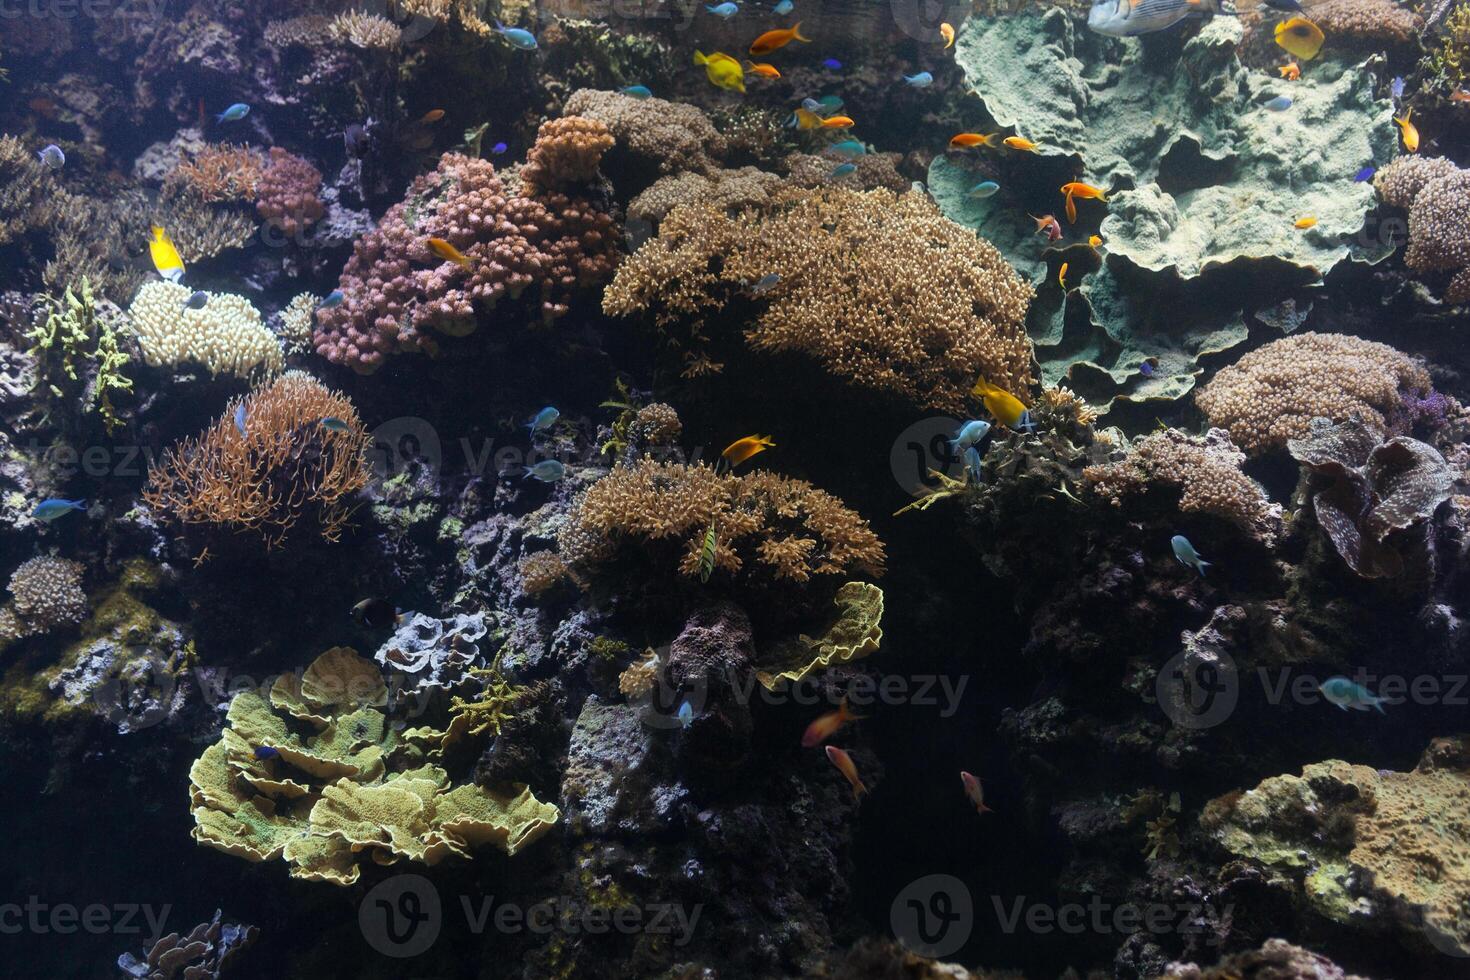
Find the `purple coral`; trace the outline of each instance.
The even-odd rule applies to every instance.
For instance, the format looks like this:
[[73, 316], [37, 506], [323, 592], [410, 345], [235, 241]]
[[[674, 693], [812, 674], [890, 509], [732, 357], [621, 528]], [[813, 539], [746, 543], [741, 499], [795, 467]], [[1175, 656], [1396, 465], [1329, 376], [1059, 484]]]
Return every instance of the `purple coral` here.
[[307, 161], [278, 147], [270, 147], [270, 160], [257, 185], [257, 211], [260, 217], [289, 236], [293, 236], [318, 220], [325, 214], [325, 206], [318, 195], [322, 184], [322, 174]]

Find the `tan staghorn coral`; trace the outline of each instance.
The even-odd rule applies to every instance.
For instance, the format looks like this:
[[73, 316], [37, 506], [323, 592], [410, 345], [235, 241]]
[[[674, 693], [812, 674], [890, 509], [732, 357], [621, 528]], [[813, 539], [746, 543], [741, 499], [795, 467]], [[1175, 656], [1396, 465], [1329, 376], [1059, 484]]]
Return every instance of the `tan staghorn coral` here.
[[534, 144], [528, 152], [525, 166], [521, 169], [521, 179], [528, 192], [534, 194], [596, 180], [601, 157], [615, 142], [607, 126], [596, 120], [567, 115], [561, 119], [549, 120], [541, 124]]
[[[209, 525], [259, 533], [274, 547], [301, 521], [312, 518], [325, 540], [336, 540], [350, 513], [352, 496], [367, 484], [370, 474], [367, 455], [371, 440], [350, 400], [306, 375], [292, 371], [234, 404], [204, 433], [166, 451], [150, 471], [144, 499], [155, 512], [186, 525]], [[243, 403], [244, 433], [236, 426], [236, 408]], [[338, 419], [345, 429], [328, 428], [323, 419]]]
[[[869, 153], [852, 160], [805, 153], [791, 153], [782, 162], [790, 183], [799, 186], [815, 188], [837, 181], [841, 186], [866, 190], [881, 187], [900, 192], [909, 188], [913, 182], [898, 173], [897, 166], [902, 159], [901, 153]], [[835, 178], [831, 175], [838, 164], [851, 162], [857, 169], [849, 175]]]
[[659, 223], [674, 207], [684, 204], [706, 204], [731, 212], [766, 203], [774, 191], [784, 184], [779, 176], [748, 166], [733, 170], [714, 170], [705, 175], [689, 172], [668, 175], [660, 178], [634, 198], [628, 205], [628, 219]]
[[1314, 417], [1325, 417], [1339, 422], [1355, 415], [1381, 430], [1386, 430], [1388, 414], [1400, 409], [1402, 392], [1427, 393], [1431, 380], [1421, 364], [1390, 346], [1350, 336], [1309, 332], [1273, 341], [1220, 371], [1210, 383], [1196, 393], [1196, 402], [1212, 425], [1227, 428], [1233, 441], [1249, 454], [1283, 447], [1288, 440], [1306, 434]]
[[655, 167], [660, 173], [709, 172], [715, 168], [714, 161], [725, 154], [726, 142], [703, 112], [694, 106], [656, 98], [638, 99], [615, 92], [582, 88], [569, 97], [564, 108], [564, 113], [596, 120], [608, 127], [620, 148], [643, 164]]
[[1119, 508], [1128, 500], [1146, 495], [1160, 485], [1178, 492], [1178, 509], [1182, 512], [1216, 516], [1233, 523], [1269, 546], [1281, 529], [1281, 506], [1271, 503], [1260, 486], [1240, 470], [1247, 457], [1231, 443], [1228, 433], [1214, 428], [1203, 437], [1193, 436], [1173, 428], [1148, 435], [1134, 444], [1126, 459], [1087, 467], [1083, 472], [1084, 485]]
[[326, 26], [325, 34], [330, 40], [363, 49], [390, 51], [396, 49], [401, 42], [402, 32], [398, 25], [383, 17], [358, 11], [349, 11], [338, 15]]
[[246, 378], [261, 369], [270, 374], [282, 370], [283, 356], [279, 341], [265, 326], [258, 312], [244, 297], [211, 293], [205, 307], [192, 310], [185, 305], [192, 291], [188, 287], [165, 281], [153, 281], [143, 285], [129, 310], [130, 321], [149, 365], [175, 367], [188, 363], [201, 363], [212, 374], [229, 373]]
[[523, 557], [518, 564], [524, 591], [531, 596], [547, 591], [567, 577], [567, 569], [565, 563], [555, 552], [543, 551]]
[[630, 427], [630, 441], [646, 450], [652, 448], [664, 448], [673, 446], [683, 431], [682, 422], [674, 408], [666, 403], [654, 402], [639, 409]]
[[1411, 269], [1422, 272], [1446, 271], [1455, 273], [1446, 290], [1445, 299], [1451, 303], [1470, 303], [1470, 170], [1460, 169], [1447, 159], [1409, 155], [1398, 158], [1378, 173], [1374, 185], [1388, 204], [1407, 210], [1409, 215], [1409, 244], [1405, 254], [1405, 264]]
[[885, 548], [863, 519], [836, 498], [802, 481], [759, 470], [743, 476], [718, 475], [708, 466], [643, 460], [631, 466], [616, 468], [580, 496], [560, 537], [561, 554], [568, 563], [592, 568], [613, 559], [623, 543], [673, 565], [685, 576], [698, 577], [701, 549], [712, 521], [717, 529], [716, 574], [804, 582], [816, 577], [883, 572]]
[[46, 225], [55, 220], [59, 213], [58, 196], [61, 192], [59, 186], [36, 156], [19, 138], [0, 134], [0, 246], [9, 243], [32, 229]]
[[7, 644], [23, 637], [45, 634], [59, 627], [77, 625], [85, 619], [88, 611], [87, 599], [81, 585], [83, 567], [80, 563], [51, 556], [42, 556], [28, 560], [17, 568], [10, 578], [9, 589], [13, 598], [0, 612], [0, 644]]
[[625, 262], [604, 294], [604, 312], [625, 316], [651, 314], [651, 321], [685, 349], [687, 375], [720, 368], [709, 360], [702, 343], [705, 316], [719, 311], [748, 285], [774, 274], [780, 282], [755, 301], [765, 307], [744, 331], [747, 344], [758, 351], [802, 353], [854, 387], [896, 396], [923, 408], [962, 413], [977, 374], [1014, 392], [1030, 385], [1031, 346], [1023, 323], [1033, 292], [992, 245], [944, 217], [922, 192], [785, 189], [772, 196], [769, 207], [750, 209], [733, 218], [713, 205], [686, 205], [669, 212], [658, 233]]
[[314, 324], [315, 312], [321, 301], [318, 297], [310, 293], [301, 293], [294, 297], [282, 311], [280, 317], [281, 326], [278, 335], [283, 345], [289, 352], [296, 353], [302, 352], [309, 347]]

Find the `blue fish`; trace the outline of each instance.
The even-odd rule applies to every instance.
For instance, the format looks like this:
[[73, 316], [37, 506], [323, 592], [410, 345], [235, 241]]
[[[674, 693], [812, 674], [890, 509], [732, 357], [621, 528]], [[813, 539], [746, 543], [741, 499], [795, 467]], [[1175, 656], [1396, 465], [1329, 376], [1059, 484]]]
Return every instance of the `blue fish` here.
[[37, 153], [39, 158], [50, 170], [60, 170], [65, 164], [65, 156], [62, 150], [54, 144], [50, 144]]
[[856, 158], [864, 156], [867, 152], [865, 146], [857, 140], [850, 139], [828, 146], [827, 150], [849, 158]]
[[497, 20], [495, 24], [495, 31], [505, 37], [513, 47], [522, 50], [535, 50], [539, 46], [535, 37], [530, 31], [519, 28], [507, 28]]
[[981, 482], [983, 477], [982, 457], [979, 449], [975, 446], [969, 446], [963, 454], [965, 469], [971, 481], [977, 484]]
[[1392, 96], [1396, 101], [1402, 99], [1405, 89], [1405, 80], [1401, 77], [1395, 77], [1391, 83], [1391, 92]]
[[982, 420], [969, 420], [963, 424], [950, 441], [951, 449], [958, 453], [977, 445], [988, 435], [991, 429], [990, 423]]
[[779, 274], [771, 273], [764, 276], [751, 287], [749, 291], [753, 296], [761, 296], [773, 289], [780, 282], [781, 278]]
[[785, 15], [791, 13], [794, 9], [794, 3], [790, 0], [780, 0], [773, 9], [773, 12], [778, 15]]
[[647, 99], [652, 97], [652, 92], [647, 86], [641, 85], [630, 85], [621, 89], [621, 93], [627, 96], [637, 99]]
[[1343, 676], [1335, 676], [1319, 684], [1319, 690], [1328, 701], [1344, 711], [1349, 709], [1367, 711], [1371, 706], [1381, 714], [1386, 714], [1382, 706], [1385, 699], [1371, 694], [1362, 686]]
[[502, 155], [507, 151], [508, 145], [504, 142], [497, 142], [491, 149], [492, 155]]
[[1017, 431], [1035, 434], [1037, 430], [1037, 426], [1029, 409], [1022, 411], [1015, 427]]
[[737, 3], [726, 1], [714, 6], [706, 5], [705, 9], [709, 12], [724, 19], [728, 19], [738, 13], [739, 9]]
[[802, 103], [803, 108], [813, 112], [820, 112], [824, 107], [822, 103], [815, 99], [811, 98], [805, 98]]
[[561, 413], [554, 407], [548, 405], [527, 421], [527, 427], [532, 434], [539, 432], [555, 424]]
[[218, 123], [238, 121], [246, 117], [250, 111], [250, 107], [242, 103], [235, 103], [216, 116], [216, 122]]
[[857, 166], [850, 162], [845, 162], [839, 164], [833, 168], [829, 175], [829, 179], [836, 179], [847, 176], [857, 171]]
[[931, 73], [927, 71], [923, 71], [911, 76], [905, 75], [903, 80], [911, 86], [917, 88], [923, 88], [929, 86], [933, 81], [933, 77]]
[[1190, 541], [1182, 535], [1174, 535], [1171, 540], [1171, 547], [1176, 558], [1180, 563], [1197, 570], [1203, 578], [1205, 574], [1204, 569], [1212, 564], [1201, 558]]
[[1279, 96], [1264, 104], [1264, 108], [1273, 111], [1284, 111], [1291, 108], [1294, 103], [1290, 97], [1284, 96]]
[[822, 61], [823, 66], [831, 70], [839, 70], [843, 67], [841, 62], [834, 58], [827, 58]]
[[264, 760], [268, 759], [279, 758], [280, 754], [278, 750], [269, 746], [261, 745], [254, 749], [254, 757], [258, 760]]
[[976, 184], [967, 193], [967, 197], [978, 199], [983, 199], [991, 197], [1001, 189], [997, 182], [987, 180]]
[[233, 417], [234, 423], [242, 438], [247, 436], [246, 423], [246, 404], [242, 401], [235, 410]]
[[333, 416], [326, 416], [321, 419], [319, 423], [323, 428], [336, 432], [346, 432], [350, 430], [349, 424], [343, 419]]
[[341, 305], [345, 299], [344, 293], [339, 289], [333, 289], [324, 299], [319, 306], [322, 308], [333, 308]]
[[565, 477], [565, 467], [560, 461], [552, 459], [542, 461], [532, 466], [524, 467], [523, 477], [533, 477], [540, 482], [549, 483], [555, 482]]
[[1376, 175], [1377, 171], [1375, 167], [1368, 166], [1364, 168], [1357, 173], [1354, 177], [1354, 182], [1364, 182], [1371, 181]]
[[687, 729], [692, 723], [694, 716], [692, 707], [688, 701], [683, 701], [677, 711], [676, 716], [682, 727]]
[[203, 291], [195, 291], [187, 298], [183, 304], [183, 308], [197, 311], [205, 307], [208, 302], [208, 294]]
[[1140, 363], [1139, 368], [1140, 373], [1146, 378], [1152, 379], [1156, 374], [1156, 369], [1152, 362], [1146, 360]]
[[73, 510], [85, 511], [85, 500], [80, 500], [71, 501], [59, 498], [49, 498], [38, 503], [31, 513], [31, 517], [47, 522], [51, 522]]

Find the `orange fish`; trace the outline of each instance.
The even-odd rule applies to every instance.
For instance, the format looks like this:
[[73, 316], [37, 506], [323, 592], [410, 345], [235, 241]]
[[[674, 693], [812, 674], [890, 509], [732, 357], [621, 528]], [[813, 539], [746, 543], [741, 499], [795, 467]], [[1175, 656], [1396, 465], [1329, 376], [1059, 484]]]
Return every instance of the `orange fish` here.
[[1018, 136], [1011, 136], [1003, 140], [1004, 145], [1010, 148], [1023, 151], [1035, 152], [1039, 144]]
[[953, 46], [955, 39], [955, 30], [953, 26], [947, 22], [939, 24], [939, 31], [945, 42], [944, 49], [947, 49]]
[[800, 21], [791, 28], [767, 31], [758, 37], [750, 46], [749, 53], [753, 55], [764, 55], [784, 47], [793, 41], [807, 42], [811, 40], [799, 33]]
[[1301, 77], [1301, 71], [1296, 62], [1289, 62], [1278, 69], [1282, 78], [1293, 81], [1298, 81]]
[[734, 467], [752, 457], [776, 445], [771, 436], [751, 435], [738, 440], [727, 446], [720, 455]]
[[1097, 250], [1104, 242], [1103, 238], [1099, 235], [1095, 234], [1089, 237], [1088, 242], [1089, 246], [1095, 250]]
[[446, 115], [445, 110], [441, 109], [434, 109], [425, 113], [418, 121], [420, 124], [430, 124], [438, 121]]
[[974, 148], [982, 145], [992, 147], [998, 146], [1001, 142], [1000, 134], [985, 135], [976, 133], [961, 133], [951, 138], [949, 144], [951, 149]]
[[1394, 122], [1401, 127], [1403, 143], [1407, 151], [1411, 153], [1417, 153], [1420, 146], [1420, 134], [1416, 127], [1411, 121], [1412, 108], [1410, 108], [1402, 119], [1394, 117]]
[[1295, 221], [1294, 227], [1299, 230], [1305, 230], [1313, 227], [1319, 222], [1314, 216], [1305, 216]]
[[849, 712], [845, 697], [836, 711], [825, 713], [811, 723], [804, 732], [801, 741], [802, 746], [808, 748], [816, 746], [832, 736], [848, 722], [863, 718]]
[[860, 779], [855, 766], [848, 753], [837, 747], [829, 745], [824, 749], [831, 764], [842, 773], [852, 787], [855, 799], [859, 800], [868, 791]]
[[1065, 209], [1069, 222], [1075, 224], [1078, 218], [1078, 213], [1072, 194], [1067, 194], [1065, 200]]
[[747, 61], [748, 72], [761, 78], [778, 79], [782, 76], [777, 68], [767, 63], [758, 63]]
[[1060, 190], [1064, 194], [1082, 199], [1095, 199], [1107, 203], [1106, 192], [1101, 189], [1085, 183], [1077, 182], [1072, 182], [1062, 186]]
[[429, 248], [435, 255], [444, 260], [452, 262], [468, 270], [472, 265], [472, 261], [450, 243], [440, 238], [428, 238], [427, 243]]
[[1463, 89], [1458, 89], [1449, 96], [1449, 100], [1456, 102], [1470, 102], [1470, 92]]
[[1069, 268], [1069, 263], [1063, 262], [1059, 270], [1058, 277], [1058, 283], [1065, 291], [1066, 285], [1065, 279]]
[[824, 119], [821, 124], [821, 128], [836, 129], [843, 129], [850, 128], [855, 124], [854, 120], [847, 116], [838, 115]]
[[961, 771], [960, 775], [965, 794], [975, 806], [978, 813], [992, 812], [990, 808], [985, 805], [982, 785], [979, 779], [967, 771]]

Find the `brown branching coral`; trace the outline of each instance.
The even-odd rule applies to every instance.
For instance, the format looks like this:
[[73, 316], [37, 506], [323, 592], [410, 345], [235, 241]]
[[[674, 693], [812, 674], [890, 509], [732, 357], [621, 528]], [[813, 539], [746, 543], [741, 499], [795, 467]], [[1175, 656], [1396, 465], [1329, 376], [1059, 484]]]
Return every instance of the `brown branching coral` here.
[[625, 262], [604, 294], [604, 312], [625, 316], [645, 314], [686, 351], [687, 373], [717, 368], [704, 353], [703, 319], [770, 274], [780, 281], [755, 301], [764, 307], [744, 333], [747, 344], [758, 351], [803, 353], [852, 386], [897, 396], [923, 408], [962, 412], [977, 374], [1014, 392], [1030, 384], [1031, 347], [1023, 323], [1033, 292], [992, 245], [944, 217], [926, 194], [830, 189], [787, 189], [774, 194], [769, 207], [749, 209], [732, 218], [716, 205], [698, 204], [676, 207], [662, 222], [658, 233]]
[[279, 544], [298, 522], [313, 520], [326, 540], [336, 540], [350, 515], [350, 498], [369, 481], [368, 453], [370, 438], [350, 401], [307, 375], [291, 372], [244, 397], [244, 434], [236, 427], [236, 402], [204, 433], [168, 450], [151, 469], [144, 498], [152, 510], [184, 525], [210, 525], [260, 534], [272, 547]]
[[560, 119], [546, 121], [540, 126], [535, 143], [529, 151], [521, 175], [524, 186], [533, 194], [589, 182], [596, 178], [602, 156], [615, 142], [607, 126], [600, 122], [575, 116], [567, 116]]
[[629, 202], [628, 218], [658, 223], [674, 208], [682, 204], [706, 204], [731, 212], [766, 203], [774, 191], [783, 185], [783, 180], [778, 176], [748, 166], [733, 170], [713, 170], [705, 176], [695, 173], [679, 173], [661, 177]]
[[1261, 487], [1240, 469], [1247, 457], [1232, 444], [1226, 431], [1213, 428], [1205, 437], [1196, 437], [1172, 428], [1149, 435], [1138, 441], [1124, 460], [1086, 467], [1083, 473], [1084, 485], [1119, 508], [1127, 500], [1145, 495], [1159, 486], [1178, 492], [1178, 509], [1184, 513], [1208, 514], [1227, 520], [1269, 546], [1281, 528], [1281, 507], [1270, 502]]
[[518, 564], [518, 569], [521, 575], [523, 589], [529, 595], [536, 595], [549, 590], [567, 577], [567, 569], [563, 560], [555, 552], [543, 551], [523, 557]]
[[1405, 264], [1411, 269], [1421, 272], [1455, 272], [1444, 295], [1449, 303], [1470, 303], [1470, 170], [1460, 169], [1447, 159], [1410, 155], [1399, 157], [1378, 173], [1374, 185], [1388, 204], [1407, 210], [1409, 215], [1409, 244], [1405, 254]]
[[716, 530], [715, 569], [728, 575], [805, 582], [815, 577], [850, 576], [858, 571], [880, 576], [885, 562], [885, 548], [863, 519], [836, 498], [804, 482], [760, 470], [743, 476], [717, 475], [709, 466], [644, 460], [616, 469], [589, 488], [577, 503], [559, 540], [564, 561], [592, 568], [613, 558], [622, 544], [663, 557], [685, 576], [697, 577], [705, 536], [712, 523]]
[[60, 189], [55, 180], [20, 139], [9, 135], [0, 135], [0, 246], [9, 243], [32, 229], [48, 224], [57, 217]]
[[641, 163], [655, 167], [659, 173], [709, 172], [726, 150], [726, 142], [704, 113], [695, 106], [656, 98], [636, 99], [617, 92], [584, 89], [571, 94], [564, 108], [565, 113], [599, 121], [606, 125], [616, 139], [620, 150], [629, 153]]
[[254, 199], [264, 171], [264, 165], [258, 152], [254, 149], [226, 144], [208, 144], [195, 154], [192, 160], [181, 160], [167, 179], [167, 183], [186, 186], [201, 201], [209, 203]]
[[1226, 428], [1235, 443], [1250, 454], [1284, 446], [1287, 440], [1307, 433], [1312, 419], [1321, 416], [1339, 422], [1355, 415], [1382, 432], [1387, 427], [1387, 416], [1400, 407], [1402, 392], [1425, 393], [1430, 389], [1430, 378], [1420, 363], [1387, 345], [1350, 336], [1309, 332], [1277, 340], [1242, 357], [1238, 362], [1221, 370], [1195, 397], [1211, 425]]
[[87, 599], [81, 585], [83, 566], [76, 562], [51, 556], [41, 556], [29, 560], [18, 567], [12, 575], [9, 584], [13, 600], [0, 611], [0, 643], [8, 643], [24, 637], [44, 634], [60, 627], [79, 624], [85, 619], [88, 609]]
[[866, 190], [881, 187], [898, 192], [908, 189], [912, 182], [898, 173], [897, 166], [902, 159], [900, 153], [868, 153], [851, 161], [808, 153], [791, 153], [785, 159], [783, 165], [788, 177], [788, 182], [801, 187], [821, 187], [833, 182], [832, 173], [837, 164], [850, 161], [856, 168], [854, 172], [839, 179], [842, 186]]

